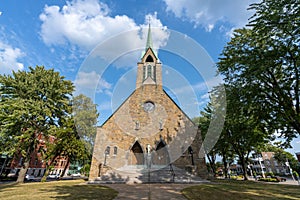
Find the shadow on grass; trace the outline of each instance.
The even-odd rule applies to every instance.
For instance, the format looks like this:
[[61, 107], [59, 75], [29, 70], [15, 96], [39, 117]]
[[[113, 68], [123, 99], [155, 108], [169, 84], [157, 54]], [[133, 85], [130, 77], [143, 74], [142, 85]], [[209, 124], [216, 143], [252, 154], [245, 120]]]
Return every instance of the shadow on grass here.
[[193, 200], [207, 200], [205, 199], [216, 200], [229, 199], [233, 200], [242, 199], [251, 199], [255, 200], [259, 199], [268, 200], [274, 199], [283, 200], [295, 200], [300, 199], [300, 190], [299, 186], [289, 185], [270, 184], [266, 184], [249, 181], [218, 181], [219, 184], [205, 184], [189, 187], [182, 190], [183, 195], [188, 199]]
[[91, 199], [108, 200], [113, 199], [117, 196], [118, 192], [108, 187], [99, 185], [92, 185], [82, 184], [80, 185], [65, 185], [55, 186], [48, 189], [43, 189], [43, 192], [47, 192], [53, 194], [48, 198], [59, 199], [73, 199], [71, 200], [78, 199]]
[[8, 188], [10, 188], [14, 186], [19, 185], [15, 182], [8, 182], [10, 183], [6, 183], [0, 184], [0, 192], [5, 189]]

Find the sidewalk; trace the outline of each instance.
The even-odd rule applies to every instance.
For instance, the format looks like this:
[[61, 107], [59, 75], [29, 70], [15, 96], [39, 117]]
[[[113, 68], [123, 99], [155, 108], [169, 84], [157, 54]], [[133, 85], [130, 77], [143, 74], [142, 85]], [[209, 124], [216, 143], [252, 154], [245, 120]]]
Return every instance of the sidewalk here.
[[182, 195], [180, 191], [184, 188], [194, 185], [199, 185], [197, 184], [135, 184], [131, 185], [125, 184], [113, 184], [109, 185], [105, 185], [118, 191], [119, 193], [115, 200], [186, 200], [186, 198]]
[[249, 177], [249, 180], [263, 183], [273, 184], [277, 184], [290, 185], [299, 185], [300, 186], [298, 182], [299, 181], [294, 181], [291, 179], [287, 179], [286, 181], [282, 182], [269, 182], [257, 181], [253, 178]]

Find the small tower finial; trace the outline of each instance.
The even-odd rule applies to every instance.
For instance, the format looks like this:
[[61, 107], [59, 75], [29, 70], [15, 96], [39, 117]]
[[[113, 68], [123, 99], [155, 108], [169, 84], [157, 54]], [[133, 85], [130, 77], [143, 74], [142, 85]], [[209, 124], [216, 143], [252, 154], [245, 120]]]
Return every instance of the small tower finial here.
[[151, 19], [150, 15], [149, 17], [148, 15], [148, 22], [150, 28]]
[[148, 48], [152, 48], [153, 46], [152, 40], [151, 29], [150, 23], [151, 19], [151, 18], [149, 15], [148, 22], [149, 25], [148, 30], [147, 41], [145, 51], [146, 52]]

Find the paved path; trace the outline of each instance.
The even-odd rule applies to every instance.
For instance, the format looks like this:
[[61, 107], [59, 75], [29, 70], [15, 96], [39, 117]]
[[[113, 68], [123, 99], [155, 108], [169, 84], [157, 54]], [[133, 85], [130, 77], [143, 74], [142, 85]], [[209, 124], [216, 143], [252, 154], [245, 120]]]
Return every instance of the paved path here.
[[[106, 184], [106, 186], [110, 187], [118, 191], [119, 193], [115, 200], [186, 200], [186, 198], [181, 194], [181, 190], [187, 187], [195, 185], [200, 185], [198, 184]], [[285, 181], [287, 182], [280, 182], [279, 184], [281, 184], [298, 185], [298, 182], [290, 180]], [[272, 183], [274, 184], [278, 184], [278, 183]]]
[[195, 184], [135, 184], [131, 185], [125, 184], [113, 184], [109, 185], [106, 185], [118, 191], [119, 193], [115, 200], [169, 200], [186, 200], [186, 199], [183, 195], [182, 196], [180, 191], [184, 188], [194, 185]]

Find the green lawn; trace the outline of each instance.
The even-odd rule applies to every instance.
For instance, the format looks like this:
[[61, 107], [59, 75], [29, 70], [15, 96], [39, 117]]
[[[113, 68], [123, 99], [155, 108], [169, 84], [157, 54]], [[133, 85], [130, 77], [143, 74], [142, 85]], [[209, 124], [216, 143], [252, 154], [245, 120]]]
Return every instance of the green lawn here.
[[108, 200], [113, 199], [118, 195], [117, 191], [107, 187], [99, 185], [90, 185], [84, 184], [84, 180], [72, 180], [70, 181], [57, 181], [41, 183], [12, 184], [9, 185], [5, 184], [0, 185], [0, 199], [7, 200], [14, 200], [18, 199], [22, 200], [43, 199], [41, 200], [56, 199], [93, 199]]
[[238, 200], [242, 199], [264, 200], [300, 200], [300, 186], [294, 185], [285, 185], [275, 184], [259, 183], [251, 181], [231, 181], [221, 180], [223, 181], [218, 181], [211, 184], [203, 184], [195, 186], [188, 187], [182, 190], [183, 195], [190, 200]]

